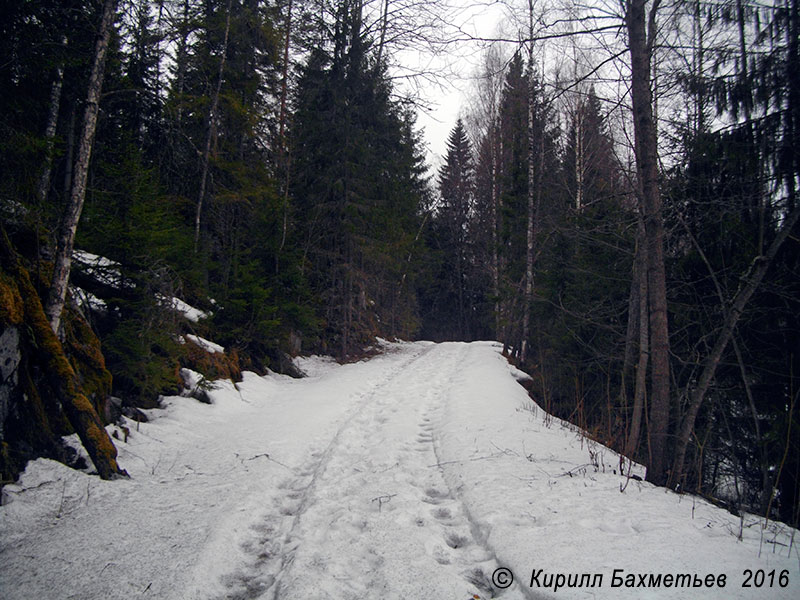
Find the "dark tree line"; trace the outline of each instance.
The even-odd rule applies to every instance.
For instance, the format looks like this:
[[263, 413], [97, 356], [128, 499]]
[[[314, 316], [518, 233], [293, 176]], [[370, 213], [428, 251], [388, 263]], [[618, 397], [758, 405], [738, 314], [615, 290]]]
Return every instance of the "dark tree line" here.
[[[434, 323], [451, 323], [451, 338], [468, 339], [490, 333], [534, 375], [534, 393], [547, 407], [647, 465], [649, 481], [722, 499], [734, 510], [752, 510], [797, 524], [800, 486], [797, 401], [798, 313], [798, 135], [798, 6], [792, 0], [765, 5], [742, 2], [674, 2], [674, 30], [662, 26], [661, 3], [632, 0], [622, 5], [614, 31], [624, 30], [626, 46], [618, 53], [630, 75], [627, 121], [632, 124], [629, 142], [607, 123], [608, 108], [621, 105], [617, 97], [601, 97], [584, 79], [543, 86], [530, 49], [558, 31], [529, 32], [526, 53], [519, 51], [502, 67], [503, 89], [493, 95], [482, 91], [472, 129], [464, 136], [458, 125], [451, 135], [446, 163], [440, 175], [441, 210], [435, 213], [434, 225], [444, 228], [449, 221], [453, 169], [464, 163], [462, 188], [473, 191], [463, 229], [469, 232], [462, 248], [442, 248], [452, 268], [428, 291], [452, 310]], [[466, 313], [452, 292], [468, 288], [474, 300]], [[588, 18], [572, 28], [601, 32]], [[471, 162], [462, 158], [463, 138], [472, 144]]]
[[[91, 419], [112, 418], [115, 411], [155, 406], [159, 394], [178, 391], [180, 366], [191, 366], [209, 377], [236, 376], [240, 368], [291, 370], [287, 353], [323, 350], [344, 359], [361, 354], [378, 336], [412, 338], [418, 329], [417, 279], [423, 254], [422, 225], [430, 200], [421, 147], [412, 114], [394, 91], [387, 69], [393, 23], [375, 19], [361, 1], [166, 0], [13, 2], [2, 22], [0, 149], [2, 225], [10, 240], [4, 248], [1, 322], [4, 350], [16, 358], [2, 394], [2, 480], [11, 478], [37, 452], [63, 459], [56, 440], [71, 427], [54, 415], [69, 405], [54, 406], [52, 414], [26, 412], [23, 398], [44, 385], [35, 359], [37, 340], [25, 334], [14, 308], [26, 289], [18, 279], [29, 272], [67, 359], [80, 374], [81, 348], [90, 349], [106, 385], [92, 397]], [[225, 359], [208, 357], [184, 339], [187, 332], [215, 340], [226, 348]], [[185, 320], [171, 308], [178, 297], [210, 315], [199, 321]], [[76, 338], [75, 322], [86, 323], [99, 338]], [[102, 261], [73, 260], [72, 247], [103, 257]]]

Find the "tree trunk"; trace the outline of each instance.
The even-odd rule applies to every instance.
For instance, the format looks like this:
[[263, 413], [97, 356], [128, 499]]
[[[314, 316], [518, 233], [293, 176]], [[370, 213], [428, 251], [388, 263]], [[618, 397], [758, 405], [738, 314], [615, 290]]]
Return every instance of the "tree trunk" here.
[[[37, 189], [37, 199], [41, 204], [46, 201], [48, 192], [50, 187], [53, 157], [53, 152], [61, 98], [64, 71], [61, 65], [56, 70], [54, 80], [52, 84], [51, 89], [48, 117], [45, 133], [46, 147], [46, 152], [42, 171]], [[66, 46], [66, 38], [63, 38], [62, 45]]]
[[289, 0], [287, 8], [286, 23], [286, 29], [284, 43], [281, 90], [280, 108], [279, 115], [279, 141], [281, 145], [281, 152], [286, 153], [285, 137], [287, 114], [288, 81], [289, 71], [290, 45], [291, 38], [292, 16], [293, 0]]
[[381, 20], [380, 35], [377, 53], [376, 67], [381, 69], [381, 63], [385, 44], [388, 20], [388, 16], [389, 0], [383, 0], [383, 6]]
[[493, 120], [491, 128], [490, 150], [491, 156], [491, 177], [490, 181], [491, 189], [491, 234], [492, 252], [491, 256], [492, 262], [492, 290], [494, 298], [495, 338], [499, 341], [501, 334], [501, 310], [499, 286], [499, 267], [498, 246], [499, 242], [498, 229], [499, 205], [498, 182], [498, 142], [499, 132], [493, 116]]
[[179, 28], [180, 34], [177, 45], [175, 64], [175, 79], [174, 88], [177, 99], [177, 106], [176, 119], [179, 126], [182, 121], [183, 112], [181, 95], [183, 94], [188, 55], [189, 21], [189, 0], [183, 0], [182, 20]]
[[88, 88], [83, 127], [74, 172], [70, 197], [61, 220], [52, 281], [46, 306], [46, 314], [54, 332], [58, 331], [65, 300], [71, 265], [71, 258], [76, 230], [84, 202], [89, 164], [99, 108], [99, 101], [104, 76], [105, 60], [114, 19], [116, 0], [106, 0], [104, 6]]
[[211, 147], [214, 134], [216, 116], [223, 79], [223, 75], [227, 52], [230, 27], [232, 0], [228, 0], [226, 16], [226, 21], [222, 51], [219, 64], [217, 84], [212, 98], [212, 102], [208, 117], [206, 141], [202, 158], [201, 177], [195, 219], [194, 251], [196, 255], [199, 248], [199, 243], [202, 212], [206, 193]]
[[4, 230], [0, 225], [0, 256], [5, 269], [11, 274], [16, 282], [23, 300], [24, 320], [45, 374], [60, 406], [93, 462], [101, 478], [111, 479], [119, 475], [128, 475], [116, 463], [117, 451], [101, 422], [91, 402], [82, 392], [77, 376], [65, 355], [63, 349], [46, 316], [41, 302], [28, 273], [22, 266]]
[[786, 33], [787, 37], [788, 55], [786, 63], [786, 79], [788, 83], [787, 106], [785, 117], [786, 122], [784, 140], [786, 147], [787, 158], [786, 162], [790, 172], [788, 176], [789, 186], [789, 197], [788, 202], [789, 210], [793, 211], [796, 207], [797, 179], [800, 175], [800, 11], [799, 0], [784, 0], [789, 17]]
[[584, 110], [582, 104], [582, 100], [579, 100], [576, 117], [575, 128], [575, 171], [576, 189], [575, 206], [578, 213], [582, 208], [584, 200], [583, 194], [584, 188], [584, 175], [585, 171], [584, 166]]
[[762, 437], [758, 411], [748, 377], [744, 360], [735, 336], [732, 336], [732, 344], [740, 371], [753, 421], [760, 462], [759, 466], [761, 471], [762, 483], [759, 505], [762, 513], [766, 511], [771, 495], [770, 469], [771, 465], [766, 455], [764, 442]]
[[648, 261], [647, 271], [651, 360], [649, 434], [651, 456], [647, 471], [647, 480], [661, 486], [667, 482], [667, 447], [670, 412], [669, 383], [669, 345], [663, 241], [664, 235], [661, 198], [658, 183], [658, 160], [655, 123], [651, 90], [651, 60], [655, 34], [655, 17], [660, 1], [654, 0], [648, 16], [646, 9], [646, 0], [628, 0], [626, 4], [626, 21], [631, 62], [631, 89], [637, 170], [642, 201]]
[[72, 178], [73, 172], [71, 167], [74, 159], [75, 135], [76, 116], [77, 110], [73, 105], [70, 111], [70, 116], [67, 133], [65, 163], [63, 186], [62, 193], [65, 198], [69, 197], [72, 184]]
[[637, 288], [636, 294], [638, 301], [636, 308], [637, 313], [633, 318], [638, 319], [639, 347], [639, 355], [636, 370], [632, 417], [625, 450], [625, 454], [632, 460], [637, 453], [641, 431], [641, 424], [644, 411], [646, 395], [646, 381], [649, 358], [648, 296], [647, 265], [648, 261], [643, 219], [640, 212], [637, 233], [637, 253], [634, 270], [634, 284]]
[[528, 78], [528, 105], [527, 118], [528, 166], [527, 211], [526, 244], [526, 260], [525, 283], [520, 361], [523, 366], [527, 358], [531, 308], [533, 292], [534, 233], [535, 197], [535, 176], [534, 159], [535, 135], [534, 131], [535, 99], [533, 60], [533, 0], [528, 0], [529, 16]]
[[288, 230], [289, 197], [290, 181], [290, 158], [286, 140], [287, 104], [292, 19], [293, 0], [289, 0], [287, 9], [283, 61], [279, 119], [279, 137], [281, 165], [284, 171], [282, 206], [282, 230], [281, 241], [275, 256], [275, 269], [276, 275], [280, 270], [280, 257], [286, 242]]
[[630, 375], [633, 370], [640, 334], [639, 328], [640, 324], [640, 262], [642, 255], [644, 242], [642, 229], [641, 213], [639, 213], [634, 260], [631, 276], [631, 282], [628, 303], [628, 313], [625, 338], [625, 345], [623, 357], [622, 378], [620, 396], [623, 405], [627, 406], [627, 399], [629, 395], [629, 391], [627, 383], [630, 379]]

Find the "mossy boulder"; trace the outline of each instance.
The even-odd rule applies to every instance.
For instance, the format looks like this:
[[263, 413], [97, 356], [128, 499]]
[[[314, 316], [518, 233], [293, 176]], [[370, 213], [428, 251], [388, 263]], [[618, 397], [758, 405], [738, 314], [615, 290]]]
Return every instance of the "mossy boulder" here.
[[182, 366], [198, 372], [209, 380], [220, 379], [229, 379], [235, 382], [241, 381], [242, 377], [237, 349], [232, 348], [222, 352], [212, 352], [187, 338], [186, 343], [186, 352], [182, 362]]
[[24, 317], [24, 305], [17, 285], [15, 281], [5, 273], [0, 273], [0, 329], [21, 324]]
[[68, 454], [60, 438], [73, 430], [77, 433], [101, 477], [108, 479], [124, 473], [116, 463], [116, 449], [104, 428], [95, 406], [86, 393], [104, 401], [110, 386], [110, 376], [104, 369], [96, 337], [90, 335], [90, 329], [74, 315], [66, 318], [71, 322], [70, 332], [72, 339], [72, 355], [68, 357], [64, 346], [52, 330], [43, 310], [42, 303], [29, 273], [0, 225], [0, 279], [2, 283], [0, 317], [10, 354], [19, 358], [14, 368], [14, 376], [7, 378], [8, 404], [3, 425], [0, 458], [0, 469], [3, 481], [13, 480], [29, 458], [39, 455], [66, 461]]
[[100, 415], [107, 414], [107, 404], [112, 388], [112, 375], [106, 367], [100, 341], [88, 323], [77, 311], [70, 307], [63, 318], [65, 352], [69, 359], [70, 364], [78, 377], [80, 386], [84, 393], [92, 403], [96, 412]]

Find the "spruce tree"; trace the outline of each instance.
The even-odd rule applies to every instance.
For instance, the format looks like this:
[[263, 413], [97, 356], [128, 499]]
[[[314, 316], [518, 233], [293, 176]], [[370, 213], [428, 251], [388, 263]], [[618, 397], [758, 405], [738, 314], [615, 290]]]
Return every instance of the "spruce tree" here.
[[[393, 331], [413, 332], [416, 326], [413, 294], [404, 283], [408, 257], [417, 231], [417, 212], [424, 190], [414, 136], [410, 134], [408, 122], [390, 97], [391, 87], [384, 65], [373, 57], [371, 40], [361, 29], [361, 2], [339, 2], [329, 37], [309, 54], [297, 87], [291, 149], [293, 157], [292, 191], [304, 255], [308, 257], [310, 281], [319, 298], [326, 327], [321, 342], [323, 347], [344, 357], [365, 346], [374, 335], [392, 335]], [[396, 316], [404, 313], [405, 326], [397, 328]]]
[[471, 264], [472, 260], [470, 246], [471, 222], [474, 200], [474, 172], [472, 150], [462, 120], [458, 119], [448, 138], [445, 162], [440, 168], [438, 176], [439, 200], [428, 236], [430, 246], [437, 254], [438, 268], [429, 289], [425, 291], [426, 305], [424, 334], [435, 339], [447, 339], [464, 340], [472, 339], [473, 296], [476, 291], [470, 277], [472, 273]]

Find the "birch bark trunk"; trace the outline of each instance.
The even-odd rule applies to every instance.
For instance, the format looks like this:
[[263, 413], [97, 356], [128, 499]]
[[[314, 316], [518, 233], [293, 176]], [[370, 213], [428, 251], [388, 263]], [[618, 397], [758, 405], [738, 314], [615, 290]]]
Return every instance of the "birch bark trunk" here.
[[[47, 123], [45, 132], [46, 146], [46, 152], [45, 159], [37, 190], [37, 200], [42, 203], [46, 201], [51, 181], [51, 177], [53, 158], [53, 152], [61, 98], [64, 71], [63, 66], [59, 66], [56, 70], [54, 80], [51, 87], [51, 91]], [[64, 37], [61, 45], [66, 46], [67, 41]]]
[[65, 299], [71, 266], [71, 259], [76, 231], [84, 203], [89, 165], [99, 109], [99, 102], [105, 70], [105, 61], [116, 8], [117, 0], [105, 0], [89, 83], [82, 131], [74, 171], [70, 195], [60, 223], [53, 275], [45, 310], [49, 322], [54, 332], [58, 332]]
[[533, 291], [533, 278], [534, 242], [535, 188], [534, 178], [535, 174], [534, 161], [535, 134], [534, 129], [534, 97], [533, 46], [533, 0], [528, 0], [529, 18], [528, 77], [528, 109], [527, 114], [528, 140], [528, 178], [527, 201], [526, 254], [525, 289], [524, 293], [522, 335], [520, 361], [523, 365], [527, 358], [530, 322], [530, 315]]

